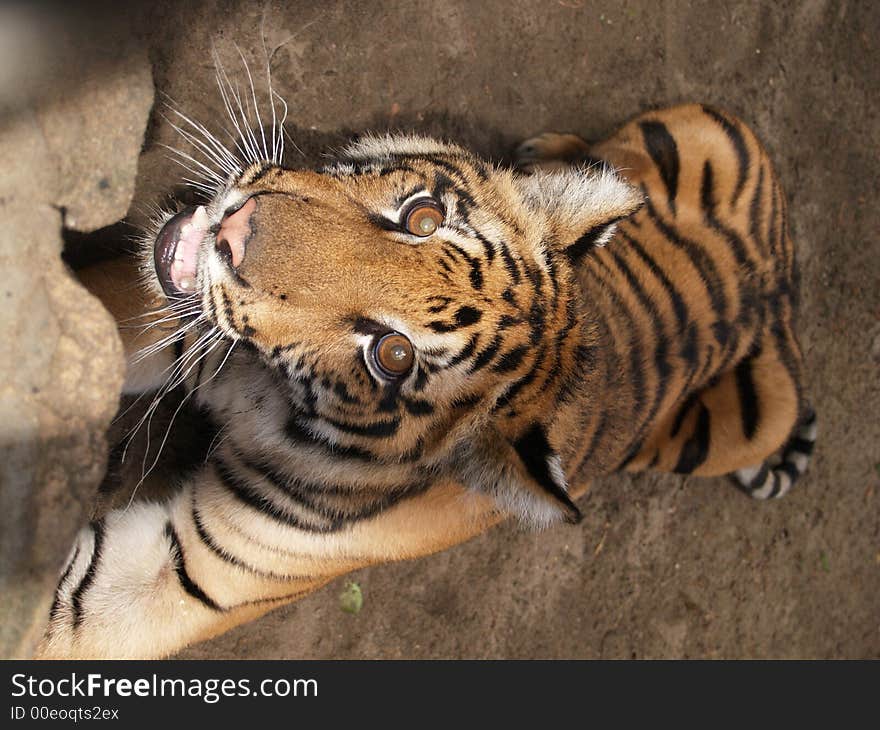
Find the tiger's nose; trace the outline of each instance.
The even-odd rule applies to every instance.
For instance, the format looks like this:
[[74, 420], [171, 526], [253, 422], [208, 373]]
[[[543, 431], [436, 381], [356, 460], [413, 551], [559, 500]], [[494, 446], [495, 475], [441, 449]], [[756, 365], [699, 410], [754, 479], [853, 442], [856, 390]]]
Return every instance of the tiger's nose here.
[[257, 200], [253, 197], [237, 210], [225, 216], [221, 222], [216, 238], [215, 248], [228, 264], [234, 267], [239, 267], [244, 257], [247, 244], [254, 232], [251, 219], [257, 208]]

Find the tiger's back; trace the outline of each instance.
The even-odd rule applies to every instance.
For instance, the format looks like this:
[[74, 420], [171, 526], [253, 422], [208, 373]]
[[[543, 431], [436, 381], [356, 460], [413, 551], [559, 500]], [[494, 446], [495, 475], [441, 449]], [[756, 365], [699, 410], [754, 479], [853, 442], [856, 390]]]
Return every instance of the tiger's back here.
[[[596, 419], [576, 459], [586, 474], [619, 469], [716, 475], [757, 467], [745, 484], [760, 496], [777, 496], [786, 491], [805, 465], [816, 430], [802, 391], [802, 357], [794, 329], [797, 281], [793, 246], [788, 232], [785, 197], [766, 151], [750, 129], [730, 114], [703, 105], [688, 105], [640, 115], [608, 139], [591, 147], [572, 135], [544, 135], [526, 143], [520, 158], [527, 166], [610, 163], [645, 194], [645, 206], [621, 222], [613, 240], [584, 260], [580, 278], [586, 295], [601, 310], [616, 357], [615, 401]], [[765, 459], [784, 445], [804, 421], [798, 451], [775, 478], [768, 469], [754, 485]]]

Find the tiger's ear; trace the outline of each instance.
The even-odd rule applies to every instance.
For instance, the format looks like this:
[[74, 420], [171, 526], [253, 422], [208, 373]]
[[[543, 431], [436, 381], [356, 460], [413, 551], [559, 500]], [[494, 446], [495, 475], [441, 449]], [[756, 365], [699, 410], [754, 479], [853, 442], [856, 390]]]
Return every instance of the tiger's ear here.
[[516, 183], [527, 205], [537, 213], [545, 216], [550, 229], [548, 238], [555, 249], [560, 250], [575, 264], [593, 248], [604, 245], [612, 236], [619, 222], [639, 209], [643, 203], [643, 197], [639, 190], [626, 182], [608, 166], [587, 168], [574, 168], [550, 171], [539, 170], [532, 174], [516, 177]]
[[524, 433], [514, 440], [509, 440], [492, 426], [478, 436], [460, 445], [453, 459], [455, 476], [470, 488], [490, 495], [496, 499], [501, 507], [529, 525], [541, 528], [561, 520], [571, 523], [578, 523], [583, 516], [567, 494], [568, 487], [559, 456], [549, 444], [544, 428], [538, 423], [533, 423]]

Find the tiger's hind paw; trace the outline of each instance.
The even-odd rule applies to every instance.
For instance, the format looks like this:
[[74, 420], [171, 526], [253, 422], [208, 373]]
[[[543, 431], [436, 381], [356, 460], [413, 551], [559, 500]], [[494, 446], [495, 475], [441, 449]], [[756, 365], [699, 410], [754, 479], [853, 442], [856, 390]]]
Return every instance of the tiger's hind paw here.
[[539, 170], [553, 170], [586, 163], [591, 164], [599, 161], [589, 156], [589, 145], [578, 135], [547, 132], [523, 141], [516, 149], [514, 153], [514, 160], [517, 171], [529, 173]]
[[797, 429], [779, 455], [754, 466], [737, 470], [733, 476], [739, 487], [753, 498], [765, 500], [784, 496], [807, 468], [815, 443], [817, 434], [816, 415], [812, 409], [808, 409]]

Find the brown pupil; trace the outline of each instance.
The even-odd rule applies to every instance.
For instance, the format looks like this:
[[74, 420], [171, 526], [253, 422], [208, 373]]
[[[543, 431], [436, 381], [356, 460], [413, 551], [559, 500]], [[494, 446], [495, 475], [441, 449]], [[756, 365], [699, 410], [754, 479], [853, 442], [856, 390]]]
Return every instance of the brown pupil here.
[[426, 203], [415, 208], [407, 215], [406, 226], [407, 230], [414, 235], [421, 236], [427, 236], [433, 234], [443, 221], [443, 213], [432, 203]]
[[400, 334], [392, 333], [382, 337], [377, 344], [375, 352], [378, 364], [385, 371], [394, 375], [399, 375], [407, 372], [413, 364], [414, 356], [412, 345], [407, 338]]

